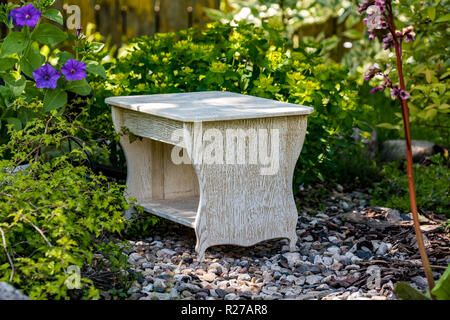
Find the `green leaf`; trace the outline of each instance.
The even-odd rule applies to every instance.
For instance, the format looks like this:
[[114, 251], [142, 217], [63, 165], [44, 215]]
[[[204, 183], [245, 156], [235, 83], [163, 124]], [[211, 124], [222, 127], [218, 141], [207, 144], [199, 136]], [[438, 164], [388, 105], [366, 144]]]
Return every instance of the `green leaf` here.
[[450, 13], [448, 14], [447, 14], [438, 18], [439, 19], [436, 19], [435, 23], [439, 23], [446, 22], [450, 21]]
[[424, 117], [426, 120], [430, 120], [434, 118], [435, 118], [436, 114], [437, 116], [438, 110], [435, 108], [431, 109], [427, 110], [427, 111]]
[[343, 32], [343, 35], [351, 39], [360, 39], [362, 38], [362, 34], [361, 32], [356, 30], [357, 29], [353, 29], [349, 30], [345, 30], [347, 31]]
[[65, 40], [68, 38], [67, 34], [60, 29], [54, 25], [50, 24], [41, 24], [33, 31], [32, 35], [32, 39], [44, 44], [48, 45], [52, 47]]
[[75, 81], [69, 81], [66, 86], [66, 90], [73, 92], [82, 96], [86, 96], [87, 95], [91, 92], [91, 88], [89, 84], [85, 79], [81, 80]]
[[23, 93], [24, 89], [25, 89], [26, 81], [25, 77], [22, 77], [18, 79], [16, 79], [12, 76], [10, 75], [6, 75], [4, 78], [5, 83], [10, 89], [14, 96], [18, 96]]
[[66, 63], [68, 59], [74, 58], [74, 57], [71, 53], [63, 51], [61, 51], [56, 54], [56, 57], [58, 57], [59, 61], [58, 61], [60, 65], [62, 65]]
[[389, 123], [379, 123], [381, 124], [377, 124], [377, 127], [385, 128], [387, 129], [394, 130], [398, 130], [400, 126]]
[[12, 93], [10, 88], [5, 86], [0, 86], [0, 96], [1, 96], [4, 103], [7, 107], [9, 107], [13, 104], [14, 100], [14, 98], [13, 93]]
[[40, 67], [41, 67], [45, 60], [44, 56], [40, 54], [39, 46], [37, 42], [33, 42], [29, 51], [28, 51], [27, 55], [22, 57], [20, 64], [21, 69], [27, 76], [32, 78], [33, 76], [32, 72]]
[[432, 21], [435, 20], [436, 14], [436, 7], [432, 6], [433, 7], [428, 7], [427, 12], [428, 16]]
[[104, 44], [99, 42], [90, 42], [89, 44], [90, 48], [94, 53], [100, 51], [104, 46]]
[[429, 69], [426, 69], [424, 72], [426, 79], [427, 82], [430, 83], [432, 82], [432, 77], [435, 73], [435, 72]]
[[11, 32], [4, 40], [4, 41], [1, 47], [1, 55], [2, 57], [10, 55], [15, 53], [19, 53], [23, 51], [26, 47], [28, 42], [24, 33], [18, 32]]
[[439, 300], [450, 300], [450, 265], [449, 265], [442, 276], [441, 277], [436, 284], [432, 291], [432, 294]]
[[48, 90], [44, 98], [44, 100], [43, 111], [46, 112], [64, 107], [67, 103], [68, 98], [67, 94], [64, 90], [60, 89], [56, 89], [54, 90], [48, 89]]
[[89, 61], [86, 66], [86, 71], [87, 71], [93, 74], [98, 75], [105, 79], [107, 78], [106, 72], [103, 66], [96, 61]]
[[6, 119], [8, 123], [8, 124], [12, 124], [14, 130], [21, 130], [22, 128], [22, 123], [19, 119], [11, 117]]
[[11, 70], [14, 66], [17, 61], [17, 59], [13, 58], [0, 58], [0, 72]]
[[63, 17], [59, 10], [53, 9], [49, 9], [45, 11], [44, 11], [42, 15], [46, 18], [53, 21], [58, 23], [61, 25], [63, 25]]
[[228, 18], [228, 15], [225, 13], [219, 10], [210, 8], [203, 8], [203, 9], [206, 14], [210, 19], [218, 21], [224, 19]]
[[403, 282], [397, 282], [395, 287], [395, 291], [398, 297], [402, 299], [403, 300], [431, 300], [421, 292], [411, 286], [407, 283]]

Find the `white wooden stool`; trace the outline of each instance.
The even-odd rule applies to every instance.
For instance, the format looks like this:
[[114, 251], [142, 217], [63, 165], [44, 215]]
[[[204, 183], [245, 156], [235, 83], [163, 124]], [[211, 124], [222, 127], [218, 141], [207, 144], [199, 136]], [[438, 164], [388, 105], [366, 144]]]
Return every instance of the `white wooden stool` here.
[[296, 240], [296, 226], [298, 215], [292, 192], [292, 181], [294, 169], [303, 145], [307, 124], [307, 116], [313, 112], [313, 108], [235, 93], [210, 91], [206, 92], [144, 95], [106, 98], [106, 103], [112, 106], [112, 113], [115, 129], [119, 134], [124, 126], [130, 132], [142, 138], [130, 143], [128, 135], [122, 135], [120, 139], [127, 161], [127, 197], [136, 198], [145, 211], [195, 229], [197, 240], [196, 249], [199, 261], [203, 260], [205, 251], [208, 247], [227, 244], [245, 246], [250, 246], [265, 240], [277, 238], [289, 238], [291, 251], [295, 250]]

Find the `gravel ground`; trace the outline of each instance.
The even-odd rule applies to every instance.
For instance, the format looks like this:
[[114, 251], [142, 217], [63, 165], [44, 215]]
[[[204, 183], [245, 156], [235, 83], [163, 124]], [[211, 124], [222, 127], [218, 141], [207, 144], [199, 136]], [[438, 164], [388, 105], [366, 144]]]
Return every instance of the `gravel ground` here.
[[[153, 237], [130, 242], [131, 250], [127, 251], [128, 261], [133, 267], [128, 271], [137, 273], [137, 278], [128, 291], [129, 299], [140, 300], [158, 299], [205, 300], [266, 300], [271, 299], [318, 300], [386, 300], [397, 299], [393, 290], [396, 281], [406, 281], [424, 291], [426, 287], [426, 280], [421, 269], [420, 257], [415, 247], [415, 239], [410, 216], [388, 208], [370, 207], [368, 195], [361, 192], [346, 193], [339, 184], [332, 193], [320, 200], [321, 210], [311, 209], [318, 206], [303, 200], [312, 194], [321, 197], [320, 187], [301, 191], [297, 200], [300, 208], [297, 230], [298, 239], [296, 252], [289, 252], [287, 240], [282, 239], [266, 241], [251, 247], [219, 246], [208, 249], [203, 264], [196, 261], [194, 230], [170, 222], [160, 223], [152, 231]], [[450, 262], [450, 238], [443, 232], [438, 217], [424, 217], [423, 230], [435, 277], [439, 277]], [[109, 299], [109, 294], [105, 292], [102, 297]]]

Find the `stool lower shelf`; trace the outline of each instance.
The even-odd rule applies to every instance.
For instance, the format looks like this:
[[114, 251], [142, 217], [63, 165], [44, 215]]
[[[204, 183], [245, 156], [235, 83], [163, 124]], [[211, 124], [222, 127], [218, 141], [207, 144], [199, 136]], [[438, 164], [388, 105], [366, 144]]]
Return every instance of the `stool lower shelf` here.
[[144, 209], [144, 211], [155, 215], [184, 225], [189, 227], [194, 228], [194, 225], [197, 213], [199, 202], [199, 197], [192, 197], [188, 198], [171, 199], [157, 200], [152, 200], [139, 203]]

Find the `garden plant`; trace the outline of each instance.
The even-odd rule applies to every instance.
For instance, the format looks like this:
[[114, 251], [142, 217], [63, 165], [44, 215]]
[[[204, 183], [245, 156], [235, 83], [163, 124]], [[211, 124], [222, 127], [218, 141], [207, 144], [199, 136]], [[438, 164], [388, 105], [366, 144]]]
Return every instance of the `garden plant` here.
[[383, 42], [383, 49], [387, 50], [394, 47], [396, 62], [396, 69], [393, 73], [397, 73], [399, 84], [395, 84], [388, 74], [384, 72], [377, 66], [372, 66], [364, 75], [366, 82], [377, 76], [382, 76], [382, 83], [372, 89], [371, 93], [390, 89], [390, 94], [392, 98], [399, 100], [402, 112], [404, 129], [404, 134], [406, 145], [406, 155], [410, 203], [414, 224], [414, 228], [416, 235], [417, 243], [428, 284], [429, 291], [433, 299], [433, 291], [435, 284], [420, 228], [419, 218], [416, 200], [416, 194], [413, 173], [412, 147], [408, 103], [410, 95], [406, 90], [403, 68], [402, 43], [416, 40], [413, 26], [407, 26], [400, 30], [396, 29], [396, 23], [392, 3], [390, 0], [364, 0], [359, 6], [359, 13], [365, 13], [364, 23], [368, 26], [369, 40], [374, 40], [377, 36], [381, 37]]
[[[357, 11], [353, 2], [331, 1], [226, 0], [225, 10], [204, 9], [216, 22], [172, 32], [151, 34], [131, 39], [122, 38], [125, 45], [120, 48], [110, 44], [111, 38], [95, 33], [94, 25], [68, 30], [54, 0], [21, 1], [0, 5], [0, 51], [0, 282], [8, 282], [33, 299], [126, 299], [140, 295], [146, 286], [151, 296], [172, 294], [170, 289], [156, 286], [161, 282], [184, 286], [178, 297], [184, 296], [198, 275], [177, 275], [175, 269], [160, 275], [162, 268], [157, 262], [166, 258], [180, 266], [197, 263], [177, 246], [174, 250], [163, 248], [163, 239], [152, 238], [154, 225], [165, 229], [165, 224], [128, 199], [125, 186], [126, 160], [119, 144], [121, 134], [128, 134], [131, 142], [140, 138], [125, 130], [116, 135], [111, 118], [111, 106], [104, 104], [107, 97], [205, 91], [228, 91], [313, 107], [315, 112], [309, 116], [306, 140], [294, 171], [293, 188], [299, 213], [297, 232], [301, 241], [310, 238], [311, 248], [307, 253], [279, 254], [258, 263], [285, 271], [264, 282], [300, 282], [293, 270], [305, 278], [301, 289], [312, 290], [323, 284], [330, 289], [352, 287], [357, 281], [351, 278], [314, 284], [317, 270], [365, 275], [362, 270], [371, 262], [358, 257], [369, 254], [362, 249], [389, 238], [381, 231], [371, 235], [369, 225], [357, 224], [358, 233], [344, 211], [364, 210], [368, 207], [388, 207], [398, 210], [401, 218], [412, 212], [414, 232], [428, 286], [425, 294], [400, 281], [396, 285], [397, 296], [403, 299], [449, 299], [450, 268], [435, 282], [436, 253], [428, 247], [429, 261], [419, 223], [425, 217], [439, 216], [439, 226], [449, 215], [448, 191], [450, 187], [448, 141], [448, 51], [445, 31], [449, 28], [448, 0], [362, 0]], [[383, 163], [378, 155], [383, 140], [405, 138], [406, 160]], [[431, 140], [441, 152], [413, 165], [411, 137]], [[337, 256], [311, 257], [323, 243], [325, 251], [342, 249], [341, 256], [353, 249], [347, 271]], [[230, 270], [249, 270], [252, 262], [241, 259]], [[191, 298], [205, 298], [206, 290], [196, 289]], [[137, 261], [146, 259], [147, 267], [139, 274]], [[450, 224], [448, 219], [439, 232], [448, 236]], [[220, 272], [205, 269], [205, 274], [216, 279]], [[135, 212], [131, 220], [125, 218], [125, 212]], [[312, 35], [317, 25], [325, 31]], [[218, 290], [222, 299], [230, 293]], [[412, 229], [399, 232], [413, 235]], [[383, 266], [391, 262], [387, 254]]]
[[[74, 34], [65, 32], [48, 20], [62, 25], [62, 15], [58, 10], [51, 8], [53, 1], [35, 1], [21, 6], [8, 4], [0, 6], [0, 22], [8, 26], [9, 32], [1, 42], [0, 51], [0, 139], [0, 237], [2, 249], [0, 256], [0, 280], [9, 282], [19, 287], [33, 299], [99, 298], [99, 291], [86, 274], [93, 273], [93, 253], [103, 247], [108, 268], [113, 268], [119, 280], [126, 264], [121, 248], [108, 240], [110, 234], [119, 234], [127, 226], [122, 214], [129, 206], [123, 195], [123, 186], [93, 173], [86, 165], [89, 161], [89, 154], [95, 150], [95, 141], [87, 142], [89, 135], [80, 120], [85, 114], [91, 88], [86, 79], [87, 73], [105, 77], [105, 71], [99, 63], [88, 58], [92, 53], [102, 48], [102, 44], [87, 42], [80, 29]], [[73, 285], [67, 285], [69, 270], [76, 271]]]

